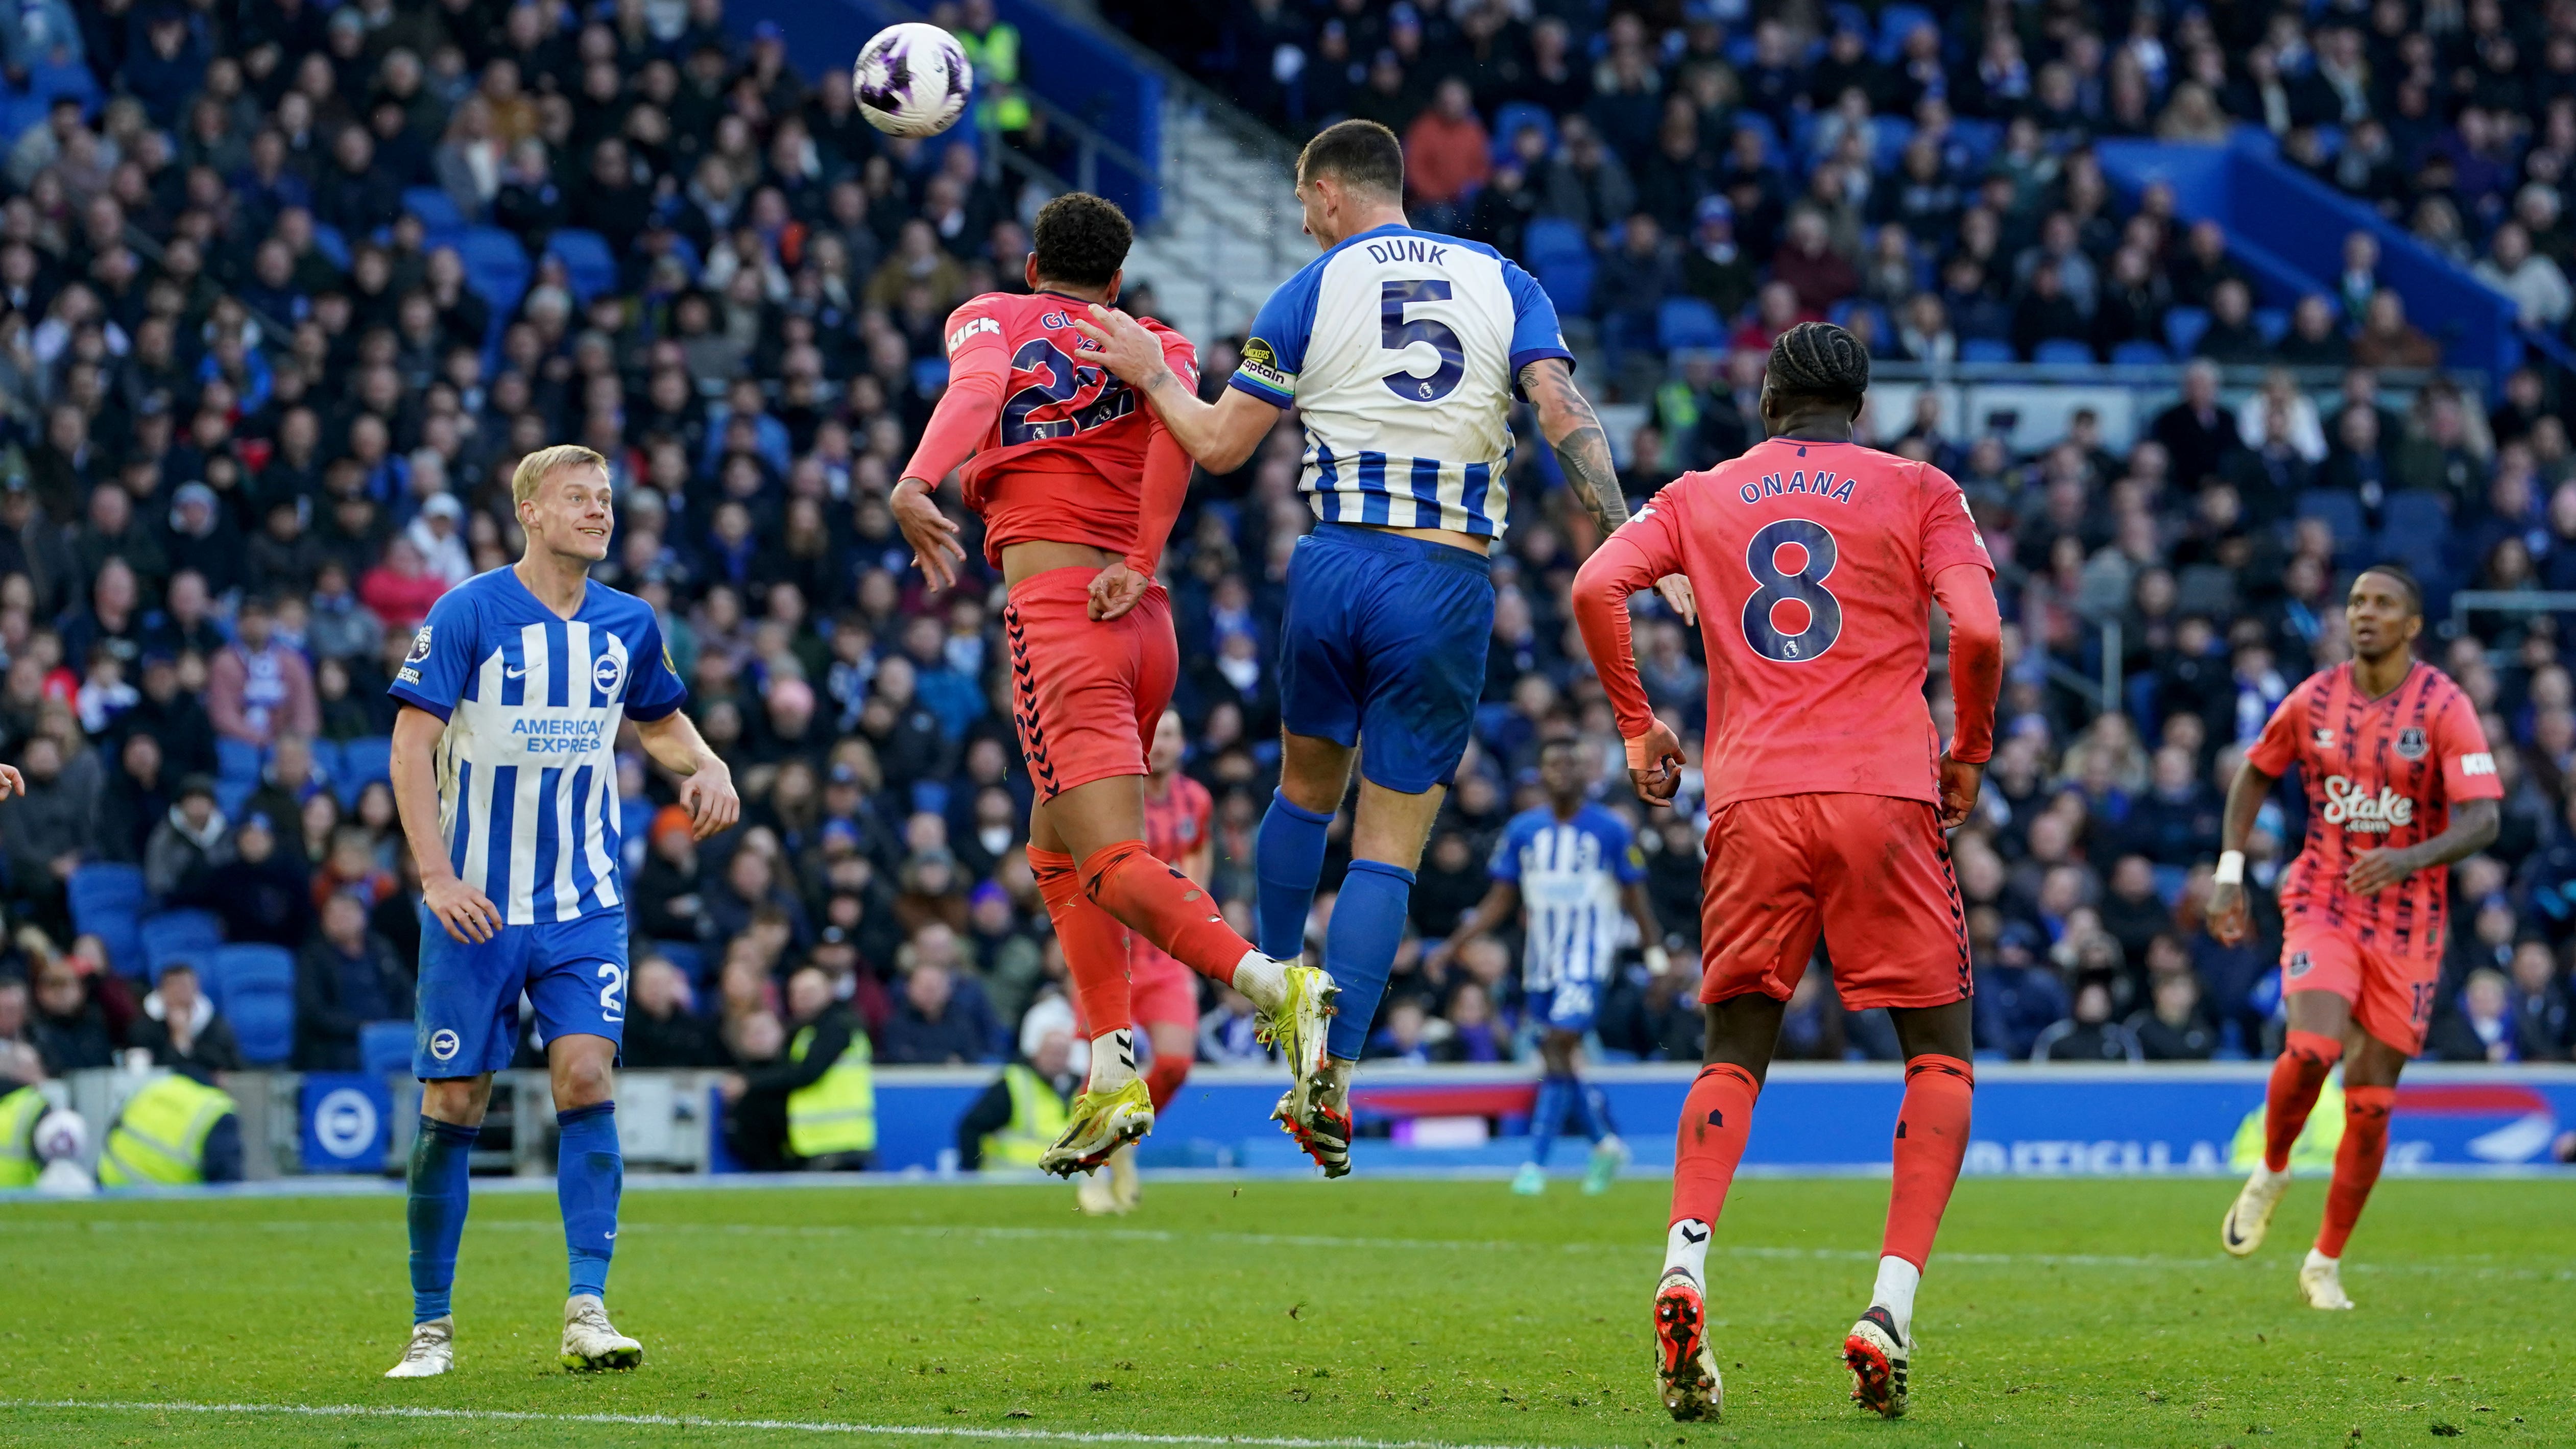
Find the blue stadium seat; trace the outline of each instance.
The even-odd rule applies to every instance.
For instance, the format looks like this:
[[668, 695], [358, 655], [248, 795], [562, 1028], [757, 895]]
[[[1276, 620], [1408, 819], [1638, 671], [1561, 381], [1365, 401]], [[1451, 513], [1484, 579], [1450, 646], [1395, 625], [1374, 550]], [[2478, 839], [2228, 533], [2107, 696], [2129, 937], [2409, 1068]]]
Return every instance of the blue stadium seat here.
[[2193, 355], [2194, 348], [2211, 323], [2206, 309], [2176, 306], [2167, 312], [2165, 330], [2168, 347], [2175, 358], [2187, 358]]
[[2116, 366], [2162, 366], [2171, 362], [2171, 356], [2162, 345], [2146, 340], [2134, 340], [2116, 345], [2111, 354], [2111, 363]]
[[200, 966], [224, 943], [221, 921], [210, 912], [190, 909], [160, 912], [142, 921], [138, 932], [148, 974], [155, 980], [175, 960], [186, 959]]
[[2324, 520], [2333, 531], [2339, 556], [2347, 556], [2367, 542], [2369, 537], [2359, 502], [2352, 494], [2336, 489], [2312, 488], [2301, 491], [2298, 515], [2303, 519], [2312, 518]]
[[2019, 360], [2011, 344], [2001, 339], [1987, 338], [1969, 338], [1962, 341], [1959, 348], [1959, 360], [1965, 363], [1984, 364], [2011, 363]]
[[592, 296], [616, 287], [619, 267], [607, 241], [597, 233], [579, 229], [566, 229], [551, 234], [546, 253], [562, 262], [577, 302], [586, 304]]
[[103, 98], [100, 86], [94, 74], [86, 64], [39, 64], [30, 67], [25, 90], [28, 96], [49, 104], [58, 97], [68, 96], [80, 100], [86, 112], [95, 110]]
[[343, 745], [340, 741], [316, 738], [308, 744], [309, 759], [315, 771], [327, 782], [335, 784], [344, 776]]
[[346, 272], [350, 265], [350, 250], [347, 240], [336, 227], [317, 222], [312, 227], [314, 249], [340, 271]]
[[1727, 339], [1724, 326], [1714, 308], [1705, 301], [1690, 296], [1665, 299], [1657, 308], [1657, 344], [1664, 350], [1721, 348]]
[[2003, 126], [2001, 122], [1959, 117], [1952, 122], [1951, 135], [1968, 153], [1970, 172], [1981, 172], [2002, 142]]
[[1560, 316], [1588, 316], [1590, 312], [1590, 289], [1594, 279], [1595, 263], [1587, 256], [1569, 258], [1534, 267], [1536, 278], [1555, 306]]
[[648, 947], [645, 954], [659, 953], [694, 984], [705, 985], [707, 968], [707, 954], [702, 948], [689, 944], [656, 940]]
[[703, 268], [701, 256], [694, 243], [686, 237], [674, 233], [669, 240], [668, 255], [679, 261], [689, 279], [693, 284], [698, 280]]
[[2393, 552], [2420, 551], [2429, 546], [2437, 548], [2446, 540], [2451, 528], [2451, 516], [2445, 495], [2438, 491], [2426, 489], [2407, 489], [2390, 493], [2386, 499], [2382, 533], [2383, 546]]
[[148, 905], [148, 893], [142, 868], [130, 864], [95, 862], [78, 866], [66, 884], [68, 903], [75, 932], [99, 936], [107, 946], [110, 963], [121, 974], [134, 977], [144, 976], [147, 968], [139, 926]]
[[524, 249], [512, 234], [490, 226], [468, 227], [459, 249], [468, 284], [493, 307], [496, 328], [507, 313], [513, 311], [533, 272]]
[[1581, 228], [1573, 223], [1556, 217], [1540, 217], [1530, 221], [1524, 233], [1522, 262], [1533, 270], [1549, 264], [1574, 259], [1589, 260], [1591, 251]]
[[264, 752], [258, 747], [226, 737], [219, 737], [216, 742], [217, 776], [220, 781], [257, 781], [265, 762]]
[[922, 780], [914, 783], [909, 792], [912, 812], [945, 815], [949, 798], [949, 786], [944, 780]]
[[2250, 320], [2267, 345], [2277, 346], [2289, 328], [2290, 316], [2286, 309], [2274, 307], [2255, 308], [2251, 314]]
[[1737, 111], [1734, 129], [1739, 132], [1749, 130], [1761, 137], [1765, 159], [1776, 166], [1785, 159], [1784, 140], [1775, 124], [1766, 114], [1748, 109]]
[[360, 1031], [360, 1050], [362, 1070], [370, 1075], [383, 1076], [409, 1073], [413, 1054], [415, 1032], [413, 1022], [388, 1020], [364, 1023]]
[[343, 741], [340, 746], [340, 768], [333, 776], [345, 803], [352, 804], [367, 783], [379, 780], [390, 781], [390, 736], [372, 736]]
[[425, 230], [433, 234], [460, 233], [469, 225], [467, 218], [443, 189], [435, 186], [414, 186], [403, 191], [403, 208], [422, 222]]
[[949, 364], [944, 357], [931, 356], [915, 359], [910, 365], [910, 377], [914, 391], [926, 397], [945, 389], [949, 376]]
[[246, 1062], [271, 1066], [285, 1061], [292, 1053], [295, 1017], [294, 957], [283, 947], [261, 944], [224, 945], [213, 955], [214, 996], [218, 1007], [230, 1022]]
[[1521, 130], [1535, 126], [1546, 137], [1548, 151], [1553, 153], [1556, 143], [1556, 130], [1553, 118], [1544, 107], [1526, 102], [1508, 102], [1497, 108], [1492, 129], [1493, 155], [1497, 163], [1513, 154], [1513, 143]]
[[1873, 166], [1881, 173], [1894, 173], [1899, 167], [1904, 151], [1914, 138], [1916, 128], [1911, 121], [1901, 117], [1879, 116], [1873, 122]]
[[2035, 347], [2033, 361], [2039, 364], [2063, 367], [2091, 367], [2096, 361], [2092, 348], [2083, 342], [2065, 338], [2053, 338], [2040, 341]]
[[1909, 3], [1888, 3], [1879, 12], [1877, 42], [1873, 51], [1874, 57], [1882, 63], [1891, 62], [1900, 54], [1904, 43], [1914, 30], [1925, 25], [1937, 26], [1938, 22], [1927, 7]]
[[229, 818], [237, 818], [250, 795], [256, 787], [256, 780], [218, 778], [214, 785], [218, 808]]
[[31, 96], [0, 94], [0, 147], [12, 147], [28, 130], [45, 123], [48, 107], [43, 99]]

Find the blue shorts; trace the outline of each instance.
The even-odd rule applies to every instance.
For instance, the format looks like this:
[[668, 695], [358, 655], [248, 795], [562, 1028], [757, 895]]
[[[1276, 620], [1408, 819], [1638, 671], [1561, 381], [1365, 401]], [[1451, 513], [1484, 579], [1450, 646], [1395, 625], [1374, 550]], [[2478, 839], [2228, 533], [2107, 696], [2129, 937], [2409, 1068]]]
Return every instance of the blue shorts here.
[[1350, 525], [1325, 523], [1297, 544], [1290, 564], [1279, 677], [1283, 724], [1289, 732], [1360, 747], [1360, 774], [1387, 790], [1414, 795], [1451, 782], [1471, 736], [1495, 614], [1488, 558], [1457, 547]]
[[1587, 1033], [1594, 1024], [1599, 1008], [1600, 984], [1591, 981], [1560, 979], [1553, 987], [1529, 990], [1527, 997], [1528, 1020], [1531, 1024], [1544, 1029]]
[[627, 920], [622, 910], [597, 911], [565, 921], [503, 927], [492, 939], [479, 945], [457, 943], [423, 904], [413, 1072], [422, 1080], [474, 1077], [508, 1067], [515, 1051], [522, 991], [533, 1002], [543, 1043], [569, 1034], [589, 1034], [621, 1044], [629, 973]]

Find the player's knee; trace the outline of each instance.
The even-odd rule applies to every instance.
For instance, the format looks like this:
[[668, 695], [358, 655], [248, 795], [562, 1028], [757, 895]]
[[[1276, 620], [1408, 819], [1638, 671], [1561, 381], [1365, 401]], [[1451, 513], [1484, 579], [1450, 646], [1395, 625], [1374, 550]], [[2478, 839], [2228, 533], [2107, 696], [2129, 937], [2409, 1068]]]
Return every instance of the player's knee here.
[[609, 1060], [586, 1053], [567, 1055], [552, 1065], [553, 1088], [558, 1111], [596, 1105], [611, 1100], [613, 1093], [613, 1077]]

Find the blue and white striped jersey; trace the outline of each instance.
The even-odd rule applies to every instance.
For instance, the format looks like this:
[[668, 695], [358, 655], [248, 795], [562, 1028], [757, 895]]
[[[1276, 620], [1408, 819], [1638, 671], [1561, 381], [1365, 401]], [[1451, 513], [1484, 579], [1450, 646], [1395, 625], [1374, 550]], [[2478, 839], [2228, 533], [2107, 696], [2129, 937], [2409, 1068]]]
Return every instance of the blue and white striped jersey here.
[[1347, 238], [1283, 283], [1260, 309], [1231, 386], [1280, 408], [1297, 407], [1307, 441], [1301, 485], [1321, 521], [1448, 529], [1496, 539], [1504, 532], [1509, 499], [1504, 473], [1513, 446], [1507, 418], [1521, 367], [1543, 357], [1569, 358], [1551, 301], [1527, 272], [1482, 243], [1390, 224]]
[[1609, 979], [1617, 952], [1632, 932], [1621, 902], [1622, 887], [1644, 878], [1644, 864], [1628, 826], [1607, 808], [1587, 802], [1570, 821], [1559, 820], [1551, 807], [1539, 806], [1510, 819], [1488, 865], [1490, 878], [1518, 885], [1525, 915], [1524, 983], [1530, 991], [1550, 990], [1566, 983], [1599, 983]]
[[620, 816], [614, 750], [621, 719], [658, 720], [677, 710], [686, 698], [648, 603], [592, 581], [574, 618], [567, 622], [535, 598], [508, 566], [474, 577], [437, 600], [391, 686], [391, 695], [447, 721], [437, 755], [441, 826], [455, 870], [499, 907], [506, 926], [556, 922], [619, 907]]

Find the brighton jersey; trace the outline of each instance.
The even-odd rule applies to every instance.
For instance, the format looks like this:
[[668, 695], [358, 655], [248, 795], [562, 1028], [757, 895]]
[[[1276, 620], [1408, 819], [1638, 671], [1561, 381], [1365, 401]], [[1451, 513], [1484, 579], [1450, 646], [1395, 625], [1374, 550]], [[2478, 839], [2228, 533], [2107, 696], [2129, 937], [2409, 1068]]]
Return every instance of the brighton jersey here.
[[1525, 914], [1524, 980], [1530, 991], [1550, 990], [1565, 982], [1605, 981], [1628, 928], [1621, 901], [1622, 887], [1644, 878], [1644, 864], [1626, 824], [1599, 804], [1585, 804], [1569, 822], [1544, 806], [1520, 813], [1509, 822], [1491, 858], [1489, 876], [1517, 885]]
[[1389, 224], [1343, 240], [1279, 287], [1260, 310], [1230, 385], [1278, 408], [1297, 407], [1306, 439], [1301, 487], [1321, 521], [1454, 530], [1484, 537], [1501, 536], [1509, 501], [1504, 469], [1512, 449], [1508, 418], [1519, 370], [1536, 359], [1569, 358], [1552, 304], [1530, 274], [1481, 243]]
[[2448, 869], [2424, 869], [2372, 894], [2356, 893], [2343, 883], [2358, 855], [2377, 848], [2408, 848], [2447, 831], [2451, 807], [2464, 800], [2501, 799], [2503, 788], [2473, 703], [2445, 673], [2419, 660], [2395, 690], [2372, 700], [2358, 691], [2349, 662], [2313, 674], [2284, 699], [2247, 755], [2249, 765], [2278, 778], [2297, 765], [2308, 803], [2306, 840], [2278, 881], [2278, 900], [2290, 925], [2321, 924], [2391, 954], [2439, 957], [2447, 944]]
[[668, 659], [654, 614], [644, 601], [592, 581], [569, 622], [545, 607], [507, 566], [472, 578], [437, 600], [389, 690], [394, 697], [446, 720], [436, 759], [442, 833], [458, 876], [497, 905], [507, 926], [563, 921], [619, 907], [620, 814], [613, 749], [622, 719], [659, 720], [680, 708], [686, 692]]

